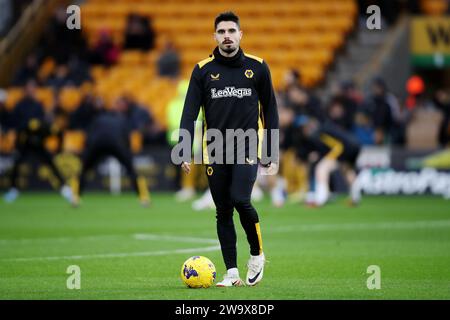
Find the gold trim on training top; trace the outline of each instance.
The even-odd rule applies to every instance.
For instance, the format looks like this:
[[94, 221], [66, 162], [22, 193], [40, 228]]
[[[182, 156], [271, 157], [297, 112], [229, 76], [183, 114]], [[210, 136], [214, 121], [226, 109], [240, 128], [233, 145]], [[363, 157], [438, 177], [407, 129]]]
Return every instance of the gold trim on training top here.
[[205, 111], [204, 106], [201, 106], [203, 114], [203, 126], [204, 124], [202, 141], [203, 161], [203, 164], [209, 164], [209, 156], [207, 146], [207, 127]]
[[262, 64], [263, 63], [263, 59], [261, 58], [250, 54], [244, 53], [245, 56], [252, 59], [256, 60], [260, 63]]
[[335, 160], [336, 159], [343, 153], [343, 149], [344, 149], [342, 142], [339, 141], [331, 136], [327, 134], [321, 134], [320, 138], [325, 144], [331, 148], [331, 149], [327, 155], [325, 156], [326, 158]]
[[261, 111], [261, 105], [259, 101], [258, 102], [258, 143], [257, 156], [260, 160], [262, 157], [262, 146], [264, 134], [264, 123], [263, 114]]
[[214, 60], [214, 56], [210, 57], [209, 57], [197, 63], [200, 69], [205, 65], [213, 60]]

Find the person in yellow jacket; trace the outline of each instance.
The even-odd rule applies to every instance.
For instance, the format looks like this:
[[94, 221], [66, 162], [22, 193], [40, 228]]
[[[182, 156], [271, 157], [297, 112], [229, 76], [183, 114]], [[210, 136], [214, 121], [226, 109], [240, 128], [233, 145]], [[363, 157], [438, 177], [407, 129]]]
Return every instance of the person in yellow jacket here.
[[[167, 111], [167, 138], [170, 146], [174, 146], [178, 141], [178, 134], [181, 117], [183, 110], [184, 102], [187, 92], [189, 84], [189, 80], [181, 80], [178, 85], [177, 90], [177, 96], [172, 100], [169, 103]], [[206, 186], [206, 180], [201, 169], [203, 165], [194, 165], [192, 168], [194, 172], [189, 175], [181, 171], [181, 188], [175, 195], [176, 199], [181, 202], [190, 200], [195, 197], [196, 191], [196, 187], [202, 186]], [[201, 137], [201, 121], [204, 115], [200, 114], [197, 120], [197, 125], [195, 130], [200, 132], [194, 136]], [[201, 147], [201, 141], [197, 138], [194, 142], [193, 147], [195, 153], [202, 152]], [[176, 137], [176, 140], [172, 140], [171, 137]]]

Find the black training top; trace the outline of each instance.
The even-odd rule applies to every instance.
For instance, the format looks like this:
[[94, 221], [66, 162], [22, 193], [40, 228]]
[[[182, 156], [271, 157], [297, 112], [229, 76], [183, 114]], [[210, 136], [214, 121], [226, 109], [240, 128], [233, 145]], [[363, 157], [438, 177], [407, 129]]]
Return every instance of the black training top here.
[[[267, 155], [271, 155], [270, 144], [270, 129], [278, 129], [278, 112], [269, 69], [267, 64], [261, 58], [246, 54], [240, 48], [236, 55], [230, 58], [222, 56], [216, 46], [212, 55], [208, 58], [199, 62], [193, 70], [184, 106], [180, 127], [189, 131], [193, 138], [194, 134], [194, 121], [196, 121], [201, 107], [204, 114], [204, 129], [219, 129], [225, 139], [226, 129], [241, 129], [245, 130], [252, 129], [258, 131], [258, 158], [261, 158], [262, 129], [268, 129], [266, 145], [268, 149]], [[207, 143], [205, 133], [203, 139], [203, 162], [209, 164], [208, 154], [205, 150]], [[185, 161], [190, 161], [190, 155], [184, 155]]]

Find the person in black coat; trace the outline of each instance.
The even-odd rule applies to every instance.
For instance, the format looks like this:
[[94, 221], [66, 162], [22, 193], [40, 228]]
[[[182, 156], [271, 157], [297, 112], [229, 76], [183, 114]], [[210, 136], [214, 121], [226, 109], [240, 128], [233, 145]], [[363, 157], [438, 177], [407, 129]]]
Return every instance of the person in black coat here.
[[5, 202], [11, 202], [15, 201], [19, 194], [17, 186], [17, 181], [18, 171], [20, 164], [30, 159], [30, 157], [36, 157], [41, 161], [48, 165], [54, 175], [57, 179], [61, 187], [61, 194], [66, 200], [71, 201], [72, 196], [70, 187], [65, 184], [65, 181], [53, 161], [53, 157], [45, 147], [45, 141], [48, 136], [57, 133], [58, 129], [47, 122], [42, 104], [36, 98], [36, 82], [33, 80], [29, 80], [26, 85], [24, 98], [18, 102], [13, 111], [12, 116], [13, 129], [17, 132], [16, 151], [12, 172], [10, 178], [11, 187], [4, 197]]
[[150, 201], [148, 190], [144, 177], [138, 177], [133, 164], [133, 158], [129, 142], [130, 128], [124, 115], [117, 110], [117, 102], [112, 110], [97, 110], [95, 116], [91, 119], [87, 131], [86, 147], [82, 157], [82, 169], [78, 180], [73, 187], [73, 191], [74, 195], [72, 205], [76, 207], [80, 202], [80, 197], [84, 190], [86, 173], [107, 156], [111, 156], [117, 159], [125, 168], [131, 180], [133, 188], [138, 194], [140, 201], [143, 206], [147, 206]]

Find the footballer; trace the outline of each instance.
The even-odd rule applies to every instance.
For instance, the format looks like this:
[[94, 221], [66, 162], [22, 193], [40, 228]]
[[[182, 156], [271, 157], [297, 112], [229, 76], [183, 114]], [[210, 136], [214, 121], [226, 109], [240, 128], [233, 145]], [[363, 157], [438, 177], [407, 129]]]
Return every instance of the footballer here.
[[[257, 133], [257, 158], [251, 158], [247, 143], [241, 152], [245, 153], [246, 162], [213, 161], [208, 149], [211, 143], [203, 136], [203, 158], [209, 185], [216, 208], [217, 231], [223, 258], [227, 271], [223, 280], [216, 285], [220, 287], [227, 287], [247, 285], [253, 286], [260, 282], [263, 276], [265, 260], [260, 225], [257, 212], [251, 203], [251, 192], [257, 176], [258, 164], [265, 166], [269, 171], [277, 166], [277, 161], [268, 161], [273, 158], [262, 154], [263, 137], [260, 133], [265, 129], [268, 131], [264, 143], [268, 155], [276, 153], [270, 142], [271, 131], [278, 131], [278, 118], [277, 107], [269, 69], [267, 64], [261, 58], [244, 53], [239, 44], [243, 35], [238, 16], [231, 12], [225, 12], [216, 17], [214, 25], [215, 29], [214, 36], [217, 46], [209, 57], [196, 64], [192, 73], [180, 124], [180, 129], [190, 132], [190, 137], [194, 137], [194, 123], [201, 109], [204, 116], [204, 130], [216, 129], [225, 136], [227, 130], [253, 130]], [[241, 224], [245, 232], [250, 248], [250, 258], [247, 265], [248, 269], [245, 281], [241, 280], [237, 266], [236, 230], [233, 221], [234, 208], [238, 212]], [[191, 155], [184, 154], [181, 166], [186, 173], [190, 172]], [[230, 141], [224, 138], [223, 159], [229, 159], [230, 153], [228, 149]], [[233, 150], [239, 152], [235, 146]]]

